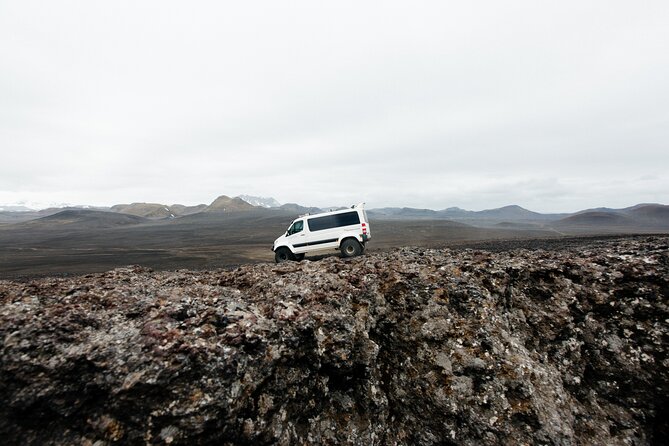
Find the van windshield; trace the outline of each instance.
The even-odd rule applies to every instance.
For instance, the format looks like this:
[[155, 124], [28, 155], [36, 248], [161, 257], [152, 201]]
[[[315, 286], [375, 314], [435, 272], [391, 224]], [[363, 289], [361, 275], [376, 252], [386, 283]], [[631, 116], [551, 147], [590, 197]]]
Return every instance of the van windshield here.
[[294, 222], [288, 230], [286, 234], [291, 235], [300, 232], [303, 230], [304, 224], [303, 220], [299, 220], [299, 221]]

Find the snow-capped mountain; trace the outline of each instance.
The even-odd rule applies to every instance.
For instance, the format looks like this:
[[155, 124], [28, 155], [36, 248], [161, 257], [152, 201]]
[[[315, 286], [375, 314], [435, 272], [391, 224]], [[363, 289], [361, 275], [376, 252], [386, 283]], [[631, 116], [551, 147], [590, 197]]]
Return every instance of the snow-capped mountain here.
[[25, 212], [36, 211], [49, 208], [56, 208], [75, 207], [71, 204], [67, 203], [43, 202], [31, 201], [17, 201], [19, 202], [5, 203], [0, 203], [0, 212]]
[[33, 211], [33, 209], [20, 205], [0, 205], [0, 212], [28, 212]]
[[239, 198], [252, 205], [267, 208], [279, 207], [282, 205], [278, 201], [271, 197], [260, 197], [248, 195], [240, 195], [236, 198]]

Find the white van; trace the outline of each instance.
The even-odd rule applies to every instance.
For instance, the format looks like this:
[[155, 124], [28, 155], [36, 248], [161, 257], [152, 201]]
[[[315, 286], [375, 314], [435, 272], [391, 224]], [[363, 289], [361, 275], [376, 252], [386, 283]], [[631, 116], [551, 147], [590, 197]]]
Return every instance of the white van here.
[[339, 249], [344, 257], [352, 257], [362, 254], [366, 243], [371, 237], [370, 226], [364, 208], [364, 202], [346, 209], [310, 215], [303, 215], [293, 221], [285, 234], [276, 239], [272, 248], [275, 253], [275, 261], [278, 263], [290, 260], [302, 260], [306, 254], [325, 253]]

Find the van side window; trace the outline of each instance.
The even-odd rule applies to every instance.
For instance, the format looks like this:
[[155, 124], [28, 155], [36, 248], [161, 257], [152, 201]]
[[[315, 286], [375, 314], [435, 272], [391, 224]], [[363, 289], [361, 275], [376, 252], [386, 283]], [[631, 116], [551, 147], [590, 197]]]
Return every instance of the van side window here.
[[295, 222], [288, 231], [288, 235], [291, 235], [302, 231], [304, 226], [304, 222], [301, 220]]
[[313, 218], [307, 220], [310, 231], [316, 231], [358, 224], [360, 223], [358, 212], [354, 211], [345, 213]]

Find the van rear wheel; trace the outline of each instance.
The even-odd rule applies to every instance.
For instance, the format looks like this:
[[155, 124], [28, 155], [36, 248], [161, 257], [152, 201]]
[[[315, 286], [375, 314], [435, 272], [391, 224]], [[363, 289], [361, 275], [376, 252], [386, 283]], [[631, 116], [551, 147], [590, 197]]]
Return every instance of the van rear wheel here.
[[342, 242], [340, 249], [343, 257], [354, 257], [360, 255], [362, 252], [362, 248], [360, 244], [357, 240], [351, 239], [347, 239]]
[[290, 260], [294, 260], [294, 257], [292, 253], [288, 248], [282, 247], [275, 251], [275, 262], [278, 263], [282, 263]]

